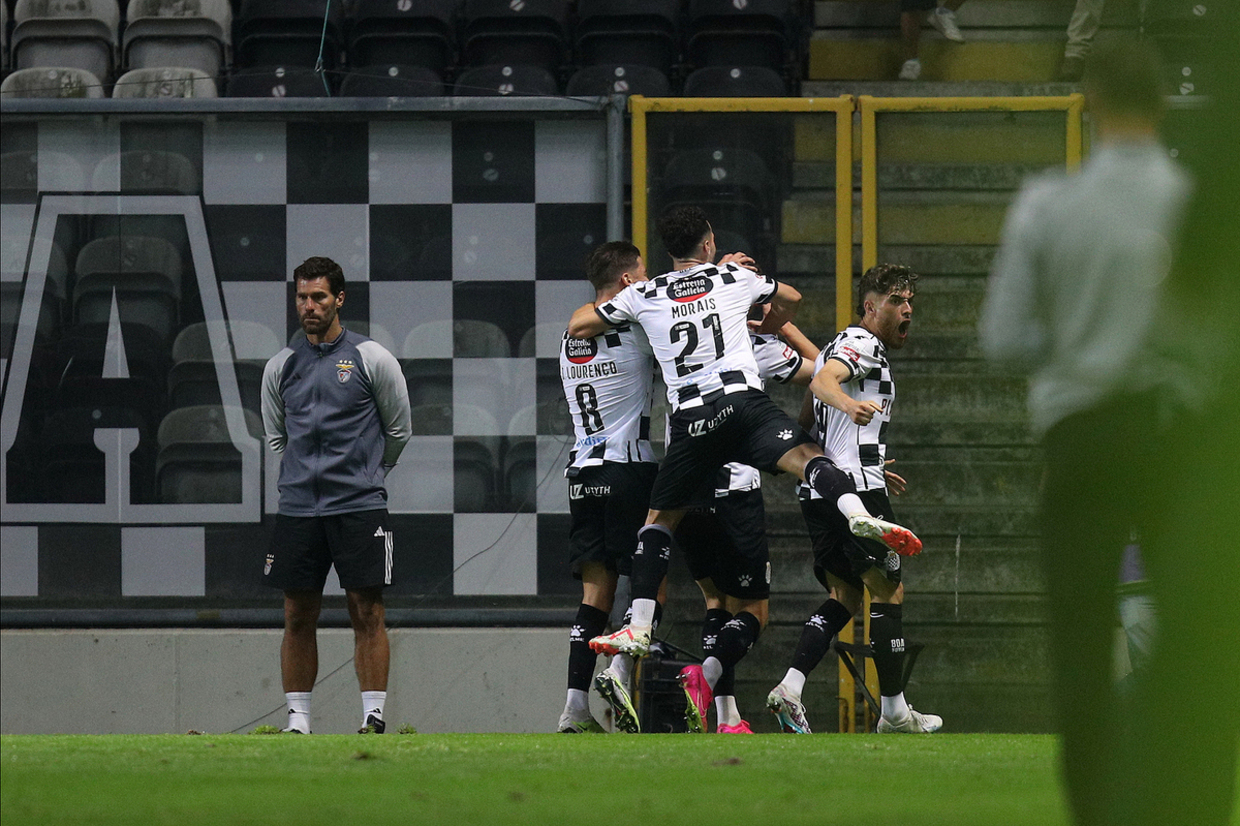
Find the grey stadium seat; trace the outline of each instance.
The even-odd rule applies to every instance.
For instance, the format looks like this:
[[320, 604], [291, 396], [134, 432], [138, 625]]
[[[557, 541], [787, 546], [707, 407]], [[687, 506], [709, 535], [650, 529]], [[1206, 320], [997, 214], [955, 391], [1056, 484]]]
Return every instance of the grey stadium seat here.
[[69, 67], [41, 67], [20, 69], [8, 75], [0, 85], [0, 95], [4, 98], [104, 98], [105, 94], [100, 79], [90, 72], [82, 69]]
[[219, 77], [230, 61], [232, 14], [228, 0], [196, 0], [192, 4], [180, 0], [130, 0], [126, 12], [127, 21], [122, 42], [123, 65], [131, 69], [141, 68], [180, 67], [194, 68], [213, 78]]
[[[166, 503], [233, 503], [242, 501], [242, 467], [241, 456], [232, 443], [227, 427], [225, 407], [212, 405], [202, 405], [171, 410], [159, 425], [157, 439], [159, 447], [155, 474], [159, 501]], [[262, 439], [262, 423], [259, 415], [249, 410], [242, 410], [247, 432], [256, 439]]]
[[114, 294], [124, 321], [140, 321], [160, 335], [166, 342], [171, 342], [179, 323], [181, 290], [181, 258], [173, 245], [163, 239], [134, 236], [108, 236], [87, 243], [78, 254], [73, 295], [74, 316], [78, 323], [108, 323]]
[[118, 78], [113, 90], [113, 98], [213, 98], [218, 96], [216, 84], [211, 76], [197, 68], [164, 67], [132, 69]]
[[116, 63], [120, 14], [117, 0], [77, 0], [71, 3], [53, 3], [46, 0], [18, 0], [14, 13], [14, 27], [12, 37], [12, 62], [15, 69], [67, 66], [86, 70], [101, 80], [111, 79]]

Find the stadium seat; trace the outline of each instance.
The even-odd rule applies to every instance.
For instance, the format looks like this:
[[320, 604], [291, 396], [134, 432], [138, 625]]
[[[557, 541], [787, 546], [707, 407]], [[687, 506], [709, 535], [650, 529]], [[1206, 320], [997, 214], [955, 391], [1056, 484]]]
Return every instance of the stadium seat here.
[[232, 73], [227, 84], [226, 96], [248, 98], [277, 97], [330, 97], [329, 86], [324, 85], [326, 75], [321, 76], [311, 68], [291, 66], [255, 67]]
[[106, 98], [101, 80], [87, 70], [69, 67], [20, 68], [8, 75], [0, 84], [0, 96], [6, 99], [27, 98]]
[[472, 319], [457, 319], [453, 323], [454, 356], [462, 358], [505, 358], [511, 356], [511, 346], [507, 336], [501, 328], [491, 322]]
[[[7, 361], [12, 358], [20, 318], [25, 286], [24, 281], [0, 281], [0, 359]], [[45, 290], [41, 298], [39, 311], [36, 317], [35, 331], [33, 340], [36, 348], [45, 347], [52, 341], [59, 325], [60, 313], [57, 301]]]
[[418, 406], [446, 405], [450, 407], [453, 402], [452, 359], [434, 359], [406, 358], [401, 360], [402, 371], [406, 380], [411, 405]]
[[344, 97], [436, 97], [445, 95], [445, 87], [440, 74], [422, 66], [393, 64], [389, 65], [372, 65], [352, 70], [343, 76], [338, 94]]
[[495, 507], [496, 469], [495, 452], [488, 443], [497, 440], [455, 439], [453, 448], [454, 510], [458, 513], [473, 513], [490, 511]]
[[113, 98], [217, 98], [217, 86], [211, 76], [196, 68], [170, 68], [142, 68], [129, 70], [118, 78], [113, 90]]
[[509, 439], [503, 461], [503, 489], [507, 505], [505, 510], [511, 512], [535, 512], [537, 503], [537, 444], [533, 438]]
[[563, 0], [465, 0], [462, 37], [464, 63], [471, 66], [483, 66], [495, 64], [523, 64], [537, 66], [553, 72], [565, 63], [568, 55], [567, 40], [569, 3]]
[[755, 246], [744, 251], [769, 264], [775, 228], [773, 222], [776, 182], [760, 156], [750, 151], [714, 148], [685, 150], [673, 156], [662, 174], [659, 203], [666, 209], [678, 204], [696, 204], [706, 210], [714, 226], [727, 231], [737, 233], [755, 242]]
[[10, 66], [9, 31], [9, 19], [8, 4], [5, 2], [0, 2], [0, 72], [7, 73]]
[[578, 63], [585, 67], [603, 64], [641, 65], [656, 69], [667, 76], [679, 60], [679, 0], [578, 0], [575, 48]]
[[343, 41], [344, 15], [342, 3], [328, 0], [243, 0], [234, 24], [234, 65], [238, 67], [293, 66], [314, 68], [321, 57], [324, 70], [330, 71], [339, 66]]
[[82, 248], [76, 261], [73, 306], [74, 318], [78, 324], [105, 323], [109, 321], [114, 295], [123, 320], [139, 320], [155, 331], [170, 344], [179, 321], [181, 289], [181, 259], [175, 248], [163, 239], [134, 236], [111, 236], [92, 241]]
[[555, 96], [559, 94], [558, 84], [552, 72], [537, 65], [505, 64], [479, 66], [464, 70], [458, 77], [453, 89], [453, 96]]
[[183, 67], [197, 69], [213, 79], [219, 78], [231, 60], [232, 13], [228, 0], [197, 0], [193, 4], [178, 0], [130, 0], [126, 9], [126, 23], [122, 43], [122, 64], [129, 69], [171, 67]]
[[[177, 335], [172, 348], [173, 363], [168, 376], [168, 402], [170, 408], [223, 404], [219, 379], [210, 336], [213, 329], [228, 342], [228, 326], [223, 323], [199, 322], [188, 326]], [[259, 359], [236, 359], [230, 349], [228, 357], [237, 380], [242, 407], [261, 414], [261, 383], [265, 362]]]
[[454, 348], [454, 322], [450, 318], [417, 324], [406, 337], [400, 355], [401, 359], [452, 358]]
[[683, 91], [684, 97], [784, 97], [789, 92], [780, 74], [773, 69], [761, 66], [707, 66], [694, 71], [686, 78]]
[[646, 65], [618, 64], [601, 64], [584, 67], [573, 74], [567, 85], [566, 94], [572, 96], [601, 96], [639, 94], [651, 97], [662, 97], [672, 94], [669, 79], [660, 69]]
[[[227, 427], [225, 407], [205, 405], [170, 410], [159, 425], [157, 437], [159, 448], [155, 471], [159, 503], [233, 503], [242, 501], [242, 468], [241, 455], [234, 446]], [[248, 410], [242, 411], [248, 434], [257, 439], [264, 438], [260, 415]]]
[[789, 63], [789, 34], [790, 8], [788, 0], [689, 0], [686, 29], [686, 60], [697, 67], [735, 65], [741, 58], [746, 65], [762, 66], [781, 72]]
[[151, 149], [147, 150], [135, 150], [109, 155], [101, 159], [93, 174], [93, 184], [97, 191], [108, 191], [119, 178], [121, 190], [128, 193], [196, 195], [201, 193], [201, 177], [199, 171], [187, 157], [178, 152]]
[[61, 3], [44, 0], [18, 0], [14, 12], [14, 25], [11, 44], [13, 69], [42, 67], [70, 67], [85, 70], [95, 77], [106, 82], [112, 77], [116, 62], [120, 13], [117, 0], [77, 0]]
[[455, 19], [461, 0], [420, 0], [416, 3], [394, 3], [390, 0], [354, 0], [348, 38], [348, 52], [350, 63], [355, 66], [384, 66], [393, 65], [421, 67], [433, 71], [443, 80], [448, 70], [456, 61], [456, 42]]

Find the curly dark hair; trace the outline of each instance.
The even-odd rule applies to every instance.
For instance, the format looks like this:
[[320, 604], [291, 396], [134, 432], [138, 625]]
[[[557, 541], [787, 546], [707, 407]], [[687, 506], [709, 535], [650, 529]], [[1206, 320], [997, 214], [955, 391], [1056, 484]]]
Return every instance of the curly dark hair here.
[[657, 222], [656, 229], [662, 240], [665, 250], [675, 259], [683, 259], [697, 248], [711, 231], [711, 226], [703, 210], [695, 205], [674, 207], [663, 214]]
[[885, 296], [896, 290], [915, 292], [915, 284], [919, 276], [907, 266], [882, 262], [870, 268], [861, 276], [856, 295], [856, 312], [859, 317], [865, 317], [865, 298], [872, 293]]
[[601, 245], [590, 254], [586, 266], [587, 278], [596, 291], [600, 291], [612, 285], [621, 274], [634, 268], [641, 254], [639, 248], [627, 241], [610, 241]]
[[333, 296], [338, 295], [345, 289], [345, 278], [342, 268], [332, 259], [320, 256], [315, 256], [307, 259], [293, 270], [294, 282], [301, 280], [312, 280], [322, 277], [327, 279], [330, 291]]

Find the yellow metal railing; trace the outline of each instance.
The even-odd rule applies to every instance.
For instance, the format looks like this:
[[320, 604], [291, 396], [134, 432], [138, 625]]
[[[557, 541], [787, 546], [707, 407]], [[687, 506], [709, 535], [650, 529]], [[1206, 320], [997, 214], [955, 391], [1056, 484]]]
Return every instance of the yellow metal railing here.
[[[632, 139], [632, 243], [646, 251], [649, 206], [646, 114], [682, 112], [762, 112], [783, 113], [834, 112], [836, 121], [835, 208], [836, 274], [836, 330], [842, 329], [852, 322], [853, 232], [853, 165], [854, 157], [853, 112], [859, 112], [860, 142], [861, 271], [878, 263], [877, 113], [934, 113], [1063, 111], [1065, 116], [1065, 164], [1068, 171], [1075, 171], [1081, 163], [1083, 96], [1075, 94], [1062, 97], [997, 97], [975, 98], [947, 97], [920, 98], [914, 97], [888, 98], [842, 96], [828, 99], [802, 98], [645, 98], [637, 95], [630, 99]], [[839, 668], [839, 731], [855, 732], [857, 717], [855, 680], [841, 661]], [[856, 639], [855, 623], [851, 622], [840, 633], [840, 639], [864, 644], [869, 639], [869, 598], [867, 593], [863, 610], [863, 639]], [[867, 688], [876, 699], [879, 695], [875, 672], [858, 658], [858, 667], [864, 670]], [[867, 731], [874, 723], [868, 705], [863, 713]]]

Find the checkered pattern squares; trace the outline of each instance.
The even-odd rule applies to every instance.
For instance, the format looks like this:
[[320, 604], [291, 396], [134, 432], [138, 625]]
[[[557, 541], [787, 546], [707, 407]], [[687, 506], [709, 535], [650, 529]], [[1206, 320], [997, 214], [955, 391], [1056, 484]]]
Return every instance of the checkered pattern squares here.
[[388, 204], [369, 206], [370, 281], [450, 281], [453, 277], [453, 207], [449, 204]]
[[531, 203], [535, 201], [535, 124], [529, 121], [458, 121], [452, 125], [452, 203], [457, 204], [496, 204]]
[[204, 529], [200, 526], [188, 527], [126, 527], [121, 529], [121, 592], [123, 596], [201, 596], [205, 594], [205, 546]]
[[38, 596], [38, 586], [39, 528], [35, 526], [0, 525], [0, 545], [4, 550], [0, 560], [0, 596], [13, 597]]
[[313, 121], [288, 123], [286, 128], [287, 168], [287, 203], [292, 204], [367, 204], [369, 196], [369, 125], [363, 121], [342, 123]]
[[538, 593], [537, 558], [537, 514], [465, 514], [457, 513], [454, 518], [454, 576], [453, 593], [457, 595], [532, 595]]
[[536, 209], [533, 203], [470, 204], [455, 203], [452, 209], [452, 278], [457, 281], [509, 281], [532, 280], [536, 271]]
[[285, 277], [291, 282], [293, 269], [311, 256], [327, 256], [336, 261], [343, 268], [347, 282], [368, 281], [369, 275], [368, 206], [363, 204], [289, 204], [286, 211], [286, 234], [287, 244]]
[[203, 136], [203, 196], [206, 204], [276, 205], [283, 207], [287, 198], [286, 125], [279, 122], [217, 121], [206, 124]]
[[536, 201], [540, 203], [563, 203], [600, 204], [606, 201], [606, 176], [609, 160], [607, 155], [605, 125], [601, 123], [584, 124], [570, 121], [548, 121], [537, 122], [535, 130]]
[[369, 200], [370, 204], [399, 205], [450, 205], [453, 201], [453, 126], [449, 122], [374, 122], [369, 125]]
[[426, 513], [451, 513], [454, 508], [453, 483], [453, 439], [449, 436], [429, 436], [419, 435], [411, 438], [395, 468], [387, 476], [388, 511], [395, 514]]

